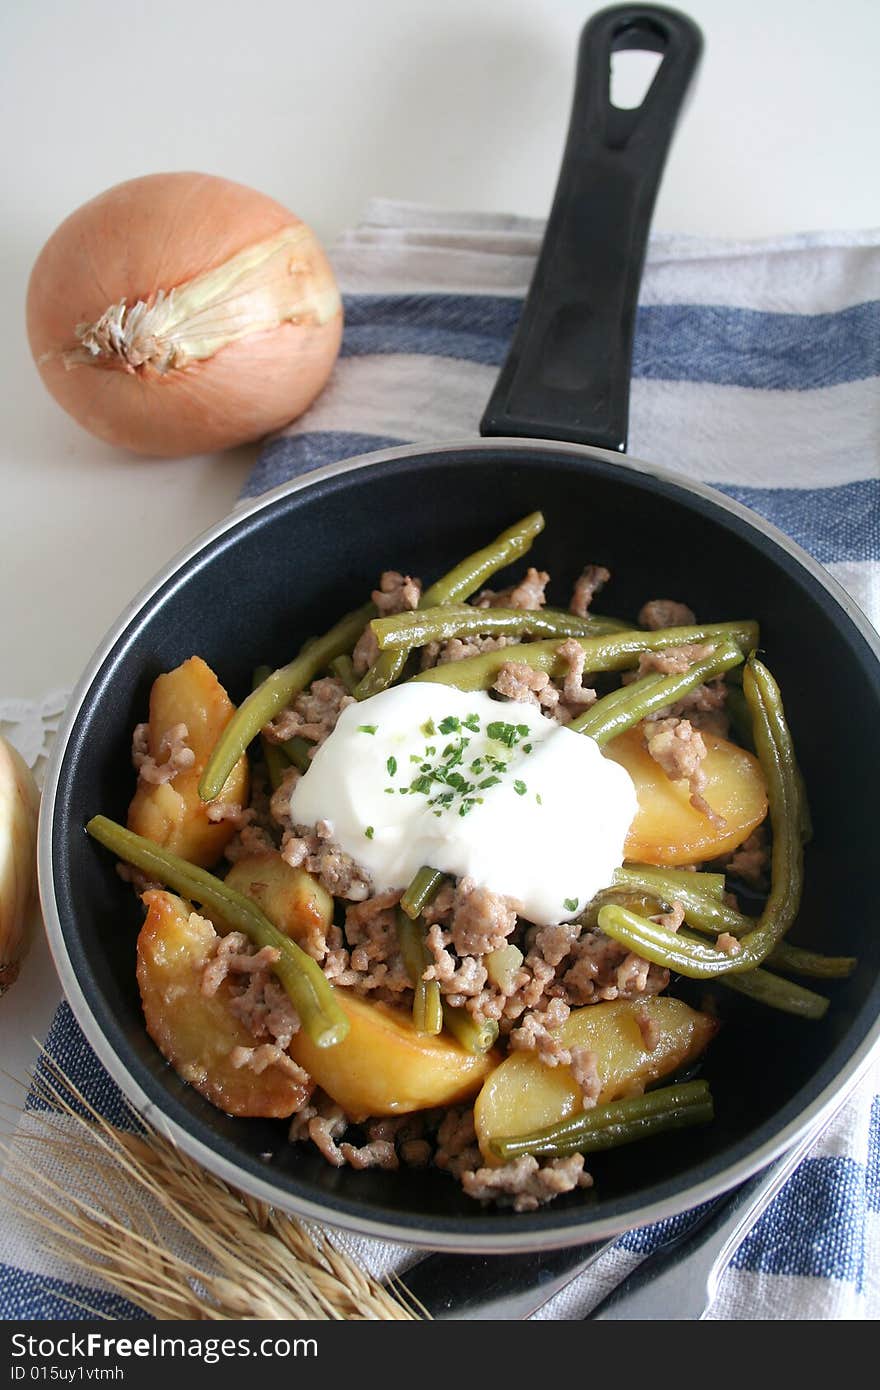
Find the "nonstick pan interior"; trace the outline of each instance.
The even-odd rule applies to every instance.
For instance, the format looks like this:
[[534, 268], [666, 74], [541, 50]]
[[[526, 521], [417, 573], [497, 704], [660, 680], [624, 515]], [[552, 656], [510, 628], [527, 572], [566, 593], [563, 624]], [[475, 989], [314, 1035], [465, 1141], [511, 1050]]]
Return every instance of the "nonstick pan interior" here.
[[[872, 810], [880, 739], [880, 694], [877, 649], [810, 568], [727, 499], [576, 446], [490, 441], [429, 451], [399, 450], [315, 474], [197, 545], [133, 611], [85, 677], [48, 780], [41, 849], [42, 891], [53, 949], [75, 1010], [102, 1058], [142, 1107], [162, 1113], [191, 1151], [250, 1189], [348, 1226], [429, 1245], [487, 1249], [588, 1239], [685, 1208], [761, 1164], [867, 1051], [880, 1004], [880, 938], [873, 919], [876, 852]], [[793, 940], [860, 959], [852, 979], [820, 985], [833, 1001], [822, 1023], [792, 1019], [717, 988], [712, 991], [725, 1023], [704, 1064], [717, 1103], [715, 1125], [591, 1157], [596, 1190], [572, 1194], [529, 1216], [479, 1209], [442, 1173], [335, 1170], [304, 1145], [287, 1145], [284, 1123], [229, 1119], [177, 1078], [145, 1033], [135, 978], [135, 941], [142, 910], [104, 852], [87, 838], [83, 826], [98, 811], [123, 821], [134, 784], [129, 755], [132, 727], [145, 717], [150, 684], [161, 673], [197, 652], [215, 669], [235, 700], [244, 697], [257, 663], [284, 663], [303, 641], [364, 600], [384, 567], [417, 574], [428, 582], [521, 515], [540, 507], [548, 523], [528, 559], [553, 577], [548, 601], [566, 607], [572, 583], [586, 562], [604, 563], [614, 575], [596, 607], [632, 620], [649, 597], [686, 600], [701, 620], [758, 617], [765, 659], [781, 684], [810, 798], [816, 835], [807, 850], [805, 902]], [[681, 992], [698, 1004], [705, 988], [682, 983]], [[537, 843], [515, 851], [541, 856]]]

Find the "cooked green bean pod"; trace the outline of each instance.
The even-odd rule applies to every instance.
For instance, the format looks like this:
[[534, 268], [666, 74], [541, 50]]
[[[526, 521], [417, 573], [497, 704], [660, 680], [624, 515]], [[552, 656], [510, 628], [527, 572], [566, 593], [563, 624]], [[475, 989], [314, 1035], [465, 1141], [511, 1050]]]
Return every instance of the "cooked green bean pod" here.
[[348, 1019], [334, 996], [334, 991], [315, 960], [305, 953], [293, 940], [277, 929], [252, 900], [230, 888], [220, 879], [103, 816], [96, 816], [89, 821], [86, 828], [89, 834], [114, 854], [187, 899], [198, 903], [230, 927], [242, 932], [258, 947], [270, 946], [280, 952], [280, 959], [271, 967], [294, 1005], [307, 1035], [318, 1047], [330, 1047], [342, 1041], [349, 1031]]
[[561, 610], [546, 608], [532, 611], [517, 609], [491, 608], [480, 609], [467, 604], [458, 604], [401, 613], [373, 620], [371, 626], [382, 650], [412, 650], [432, 642], [476, 635], [558, 637], [599, 635], [627, 629], [627, 625], [615, 619], [595, 617], [582, 618]]
[[614, 883], [639, 889], [648, 889], [667, 902], [671, 901], [670, 893], [672, 889], [688, 891], [717, 902], [722, 902], [727, 885], [724, 874], [662, 867], [634, 862], [623, 866], [614, 872]]
[[[683, 872], [646, 865], [632, 864], [615, 871], [615, 882], [635, 890], [654, 894], [667, 903], [677, 900], [683, 908], [688, 925], [700, 931], [717, 935], [726, 932], [740, 939], [755, 928], [755, 920], [740, 913], [717, 897], [703, 891], [701, 880], [719, 878], [723, 886], [723, 876]], [[855, 958], [829, 956], [782, 941], [768, 955], [766, 963], [783, 972], [824, 979], [845, 978], [851, 974], [856, 964]]]
[[[647, 631], [634, 629], [592, 637], [574, 638], [585, 650], [585, 671], [593, 672], [619, 670], [636, 666], [641, 652], [661, 650], [679, 645], [731, 638], [745, 654], [758, 643], [758, 626], [753, 622], [745, 621]], [[559, 640], [549, 639], [511, 646], [429, 669], [418, 674], [414, 679], [445, 684], [467, 691], [491, 688], [502, 665], [508, 662], [523, 663], [557, 677], [564, 677], [569, 667], [559, 655]]]
[[262, 728], [275, 717], [337, 656], [351, 650], [375, 610], [372, 602], [343, 617], [327, 634], [313, 641], [285, 666], [273, 672], [238, 708], [216, 744], [199, 783], [199, 794], [203, 801], [211, 801], [219, 795], [233, 767]]
[[801, 780], [777, 685], [765, 666], [751, 655], [744, 671], [743, 689], [752, 717], [755, 746], [767, 785], [769, 813], [773, 834], [770, 891], [761, 914], [751, 929], [740, 938], [740, 950], [731, 954], [672, 932], [611, 904], [598, 914], [601, 929], [642, 957], [695, 978], [708, 978], [729, 973], [743, 973], [763, 963], [780, 944], [796, 918], [802, 892], [803, 866]]
[[[502, 533], [486, 547], [468, 556], [421, 594], [419, 609], [428, 609], [443, 605], [463, 603], [493, 575], [528, 552], [535, 538], [544, 529], [544, 518], [540, 512], [534, 512]], [[356, 698], [362, 700], [387, 688], [399, 678], [406, 664], [407, 650], [382, 652], [355, 689]]]
[[821, 1019], [827, 1011], [830, 1002], [827, 998], [790, 980], [781, 978], [764, 969], [757, 968], [743, 974], [731, 974], [718, 976], [718, 984], [755, 1000], [765, 1005], [798, 1017], [814, 1020]]
[[353, 694], [358, 682], [351, 657], [348, 653], [344, 653], [330, 661], [329, 668], [333, 676], [340, 680], [349, 694]]
[[429, 866], [423, 866], [414, 877], [402, 896], [400, 906], [406, 915], [413, 920], [419, 917], [425, 908], [435, 897], [445, 875]]
[[310, 750], [314, 746], [305, 739], [299, 736], [294, 736], [279, 745], [289, 762], [303, 772], [307, 771], [311, 763]]
[[586, 734], [602, 745], [632, 727], [650, 714], [668, 707], [706, 681], [716, 677], [743, 661], [743, 654], [739, 646], [729, 638], [720, 641], [710, 654], [692, 664], [686, 672], [673, 674], [652, 673], [615, 690], [598, 701], [583, 714], [572, 720], [568, 727], [572, 731]]
[[706, 1081], [692, 1081], [650, 1091], [642, 1095], [628, 1097], [583, 1111], [544, 1129], [527, 1135], [492, 1139], [491, 1147], [498, 1157], [506, 1162], [526, 1154], [560, 1157], [606, 1149], [647, 1138], [655, 1133], [709, 1123], [713, 1118], [713, 1102]]
[[466, 1050], [476, 1055], [489, 1051], [496, 1041], [499, 1031], [498, 1024], [493, 1020], [487, 1020], [478, 1024], [466, 1008], [449, 1006], [444, 1000], [442, 1005], [444, 1026]]
[[[261, 749], [271, 787], [273, 791], [278, 789], [289, 764], [284, 752], [280, 747], [261, 735]], [[252, 688], [256, 689], [271, 673], [271, 668], [267, 666], [262, 666], [255, 669]]]
[[405, 967], [414, 987], [413, 1022], [417, 1031], [424, 1034], [439, 1034], [443, 1025], [443, 1015], [439, 984], [435, 981], [426, 981], [422, 978], [425, 970], [432, 961], [424, 943], [422, 924], [412, 920], [403, 911], [397, 911], [396, 918], [398, 940]]

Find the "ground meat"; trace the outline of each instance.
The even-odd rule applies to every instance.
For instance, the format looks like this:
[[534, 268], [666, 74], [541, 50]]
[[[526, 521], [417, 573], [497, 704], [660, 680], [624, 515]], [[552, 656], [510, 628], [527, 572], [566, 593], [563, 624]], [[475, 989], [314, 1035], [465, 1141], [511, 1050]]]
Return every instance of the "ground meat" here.
[[677, 932], [685, 919], [685, 912], [681, 902], [673, 901], [669, 912], [656, 914], [649, 919], [671, 932]]
[[433, 1152], [430, 1143], [422, 1139], [409, 1139], [401, 1142], [399, 1149], [400, 1158], [405, 1166], [413, 1168], [425, 1168], [430, 1164]]
[[281, 743], [295, 736], [303, 737], [314, 744], [310, 756], [322, 744], [333, 730], [343, 709], [355, 702], [342, 681], [335, 677], [324, 677], [313, 682], [309, 688], [297, 695], [292, 705], [280, 713], [275, 720], [266, 725], [262, 732], [271, 742]]
[[359, 1170], [377, 1167], [387, 1170], [397, 1170], [400, 1165], [394, 1144], [386, 1141], [376, 1141], [360, 1147], [344, 1142], [339, 1144], [339, 1152], [350, 1167]]
[[443, 1116], [437, 1132], [437, 1148], [434, 1158], [435, 1165], [457, 1177], [467, 1170], [476, 1168], [481, 1161], [479, 1149], [476, 1143], [473, 1106], [465, 1108], [450, 1107]]
[[[381, 575], [379, 588], [373, 591], [371, 596], [380, 616], [386, 616], [416, 609], [421, 596], [421, 581], [394, 571], [386, 571]], [[357, 675], [363, 675], [375, 662], [379, 655], [379, 646], [371, 625], [367, 623], [352, 653], [353, 668]]]
[[316, 1100], [295, 1116], [288, 1135], [291, 1142], [300, 1142], [308, 1139], [315, 1144], [325, 1159], [335, 1167], [345, 1167], [346, 1158], [336, 1143], [350, 1126], [348, 1119], [340, 1107], [319, 1091]]
[[617, 969], [617, 982], [618, 998], [630, 998], [637, 994], [644, 994], [651, 963], [633, 953], [629, 953]]
[[724, 932], [719, 935], [716, 942], [718, 949], [729, 956], [735, 956], [740, 952], [741, 948], [740, 942], [730, 933]]
[[451, 933], [444, 930], [438, 923], [429, 928], [424, 942], [434, 961], [425, 972], [423, 978], [428, 981], [437, 979], [442, 994], [453, 1007], [461, 1006], [468, 998], [479, 996], [488, 978], [485, 966], [475, 956], [465, 956], [457, 961], [447, 948], [451, 943]]
[[380, 653], [379, 643], [369, 621], [355, 644], [352, 654], [352, 665], [355, 674], [362, 677], [376, 661]]
[[340, 948], [329, 953], [324, 969], [326, 975], [340, 984], [388, 1001], [412, 989], [412, 983], [400, 953], [395, 910], [401, 895], [399, 890], [386, 892], [348, 908], [346, 912], [346, 936], [349, 949]]
[[724, 738], [729, 734], [730, 722], [725, 709], [727, 698], [727, 687], [723, 679], [719, 678], [708, 683], [702, 684], [686, 694], [666, 710], [659, 711], [651, 718], [672, 717], [687, 717], [695, 729]]
[[572, 1075], [581, 1092], [583, 1110], [592, 1109], [597, 1103], [602, 1090], [602, 1081], [598, 1067], [598, 1055], [586, 1046], [576, 1046], [571, 1049], [571, 1067]]
[[690, 803], [709, 818], [714, 825], [724, 827], [725, 821], [708, 804], [702, 794], [707, 779], [702, 764], [707, 752], [703, 738], [693, 727], [689, 721], [684, 719], [669, 718], [643, 722], [647, 752], [672, 781], [687, 780], [691, 791]]
[[514, 906], [510, 900], [479, 886], [469, 877], [463, 877], [456, 888], [453, 902], [452, 943], [458, 956], [480, 956], [502, 947], [517, 925], [517, 914]]
[[670, 627], [693, 625], [696, 621], [693, 611], [684, 604], [672, 600], [656, 599], [650, 601], [643, 606], [638, 615], [638, 621], [641, 626], [654, 630]]
[[769, 862], [769, 853], [766, 842], [766, 834], [763, 827], [759, 827], [739, 847], [719, 861], [726, 872], [739, 878], [749, 885], [760, 891], [766, 888]]
[[[309, 872], [317, 876], [331, 894], [351, 901], [365, 901], [370, 895], [371, 883], [369, 875], [330, 839], [330, 830], [326, 822], [319, 822], [313, 829], [297, 825], [285, 831], [281, 845], [281, 857], [292, 867], [303, 867]], [[284, 783], [275, 796], [281, 796]]]
[[511, 644], [514, 639], [504, 636], [493, 637], [489, 636], [471, 636], [465, 639], [452, 638], [443, 643], [437, 642], [428, 643], [422, 651], [421, 668], [423, 670], [439, 665], [460, 661], [490, 651], [501, 649]]
[[492, 688], [506, 698], [515, 701], [532, 704], [549, 713], [555, 710], [559, 702], [559, 692], [546, 672], [535, 669], [525, 663], [505, 662], [501, 667]]
[[553, 1034], [551, 1030], [558, 1030], [568, 1018], [570, 1010], [567, 1004], [558, 998], [549, 1000], [546, 1010], [542, 1013], [531, 1011], [524, 1015], [519, 1027], [510, 1032], [509, 1041], [511, 1049], [515, 1051], [534, 1051], [545, 1065], [552, 1067], [571, 1064], [572, 1054]]
[[140, 724], [135, 727], [132, 743], [132, 764], [138, 772], [139, 780], [151, 785], [159, 785], [173, 781], [178, 772], [191, 768], [195, 762], [195, 753], [188, 745], [188, 726], [184, 723], [179, 723], [170, 727], [161, 737], [155, 759], [149, 754], [149, 724]]
[[266, 970], [280, 958], [280, 953], [276, 948], [268, 946], [254, 953], [249, 939], [242, 932], [230, 932], [226, 936], [218, 938], [214, 953], [203, 972], [201, 986], [201, 993], [208, 997], [214, 996], [229, 974], [250, 974]]
[[456, 886], [449, 878], [442, 883], [433, 900], [424, 907], [421, 915], [426, 925], [431, 926], [437, 923], [447, 927], [451, 922], [456, 900]]
[[585, 618], [595, 595], [601, 590], [611, 577], [610, 571], [603, 567], [591, 564], [585, 567], [575, 585], [569, 607], [571, 612], [580, 617]]
[[660, 993], [669, 983], [669, 971], [642, 961], [602, 933], [588, 931], [573, 942], [568, 956], [561, 964], [559, 972], [565, 992], [564, 997], [572, 1007], [619, 998], [641, 997]]
[[208, 804], [206, 808], [206, 815], [208, 820], [213, 823], [227, 822], [233, 825], [234, 829], [239, 831], [254, 821], [255, 813], [251, 809], [243, 807], [237, 803], [214, 802]]
[[273, 793], [270, 802], [270, 814], [273, 821], [285, 831], [293, 830], [293, 817], [290, 804], [293, 793], [302, 775], [298, 768], [291, 766], [285, 770], [280, 785]]
[[[259, 1076], [270, 1066], [276, 1065], [300, 1084], [307, 1093], [307, 1100], [314, 1090], [314, 1083], [306, 1071], [295, 1063], [288, 1053], [275, 1043], [266, 1043], [253, 1048], [240, 1046], [233, 1048], [229, 1059], [236, 1069], [247, 1068]], [[297, 1110], [301, 1109], [301, 1105], [297, 1105]]]
[[395, 571], [386, 571], [381, 574], [379, 588], [372, 591], [371, 597], [381, 617], [414, 610], [418, 607], [421, 596], [422, 586], [420, 579], [405, 576]]
[[678, 674], [687, 672], [692, 665], [712, 654], [715, 649], [714, 644], [704, 644], [688, 643], [656, 651], [647, 651], [640, 654], [639, 658], [638, 673], [640, 677], [652, 672], [658, 672], [664, 674]]
[[575, 638], [569, 638], [557, 648], [557, 655], [566, 662], [568, 668], [565, 674], [563, 689], [563, 699], [566, 705], [575, 707], [579, 712], [591, 706], [597, 700], [597, 693], [595, 689], [583, 686], [583, 674], [585, 662], [585, 651]]
[[493, 1201], [512, 1206], [516, 1212], [532, 1211], [562, 1193], [567, 1193], [578, 1187], [590, 1187], [593, 1179], [583, 1170], [584, 1158], [580, 1153], [566, 1158], [548, 1160], [541, 1166], [533, 1155], [525, 1155], [497, 1168], [482, 1168], [461, 1174], [461, 1182], [466, 1194], [482, 1202]]
[[643, 1045], [646, 1051], [650, 1052], [654, 1051], [659, 1043], [662, 1033], [658, 1020], [651, 1015], [645, 1010], [638, 1010], [635, 1015], [636, 1020], [641, 1036]]
[[544, 592], [550, 578], [549, 573], [537, 571], [534, 567], [529, 567], [525, 576], [518, 584], [503, 591], [496, 592], [487, 589], [481, 592], [474, 601], [474, 606], [481, 608], [497, 607], [518, 609], [524, 611], [536, 611], [543, 607], [546, 601]]
[[258, 854], [275, 851], [276, 847], [274, 842], [269, 834], [263, 827], [252, 824], [247, 824], [237, 833], [225, 848], [224, 856], [230, 863], [234, 863], [243, 858]]

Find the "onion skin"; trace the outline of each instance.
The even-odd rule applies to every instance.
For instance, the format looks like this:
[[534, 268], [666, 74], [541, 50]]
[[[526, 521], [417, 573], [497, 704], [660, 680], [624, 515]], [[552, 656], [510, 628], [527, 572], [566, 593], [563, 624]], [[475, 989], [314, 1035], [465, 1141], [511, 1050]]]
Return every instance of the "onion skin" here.
[[[168, 457], [216, 451], [254, 440], [300, 416], [323, 388], [338, 354], [342, 333], [342, 309], [331, 268], [318, 241], [299, 219], [272, 199], [231, 181], [194, 172], [150, 175], [115, 186], [76, 210], [53, 233], [34, 264], [27, 295], [27, 328], [32, 352], [43, 382], [55, 400], [87, 430], [110, 443], [141, 453]], [[316, 286], [329, 310], [321, 314], [309, 313], [230, 342], [207, 358], [161, 372], [148, 364], [132, 368], [117, 359], [70, 365], [70, 355], [79, 345], [77, 326], [98, 322], [112, 304], [147, 302], [223, 265], [250, 247], [298, 227], [304, 238], [291, 257], [291, 273], [306, 289]]]

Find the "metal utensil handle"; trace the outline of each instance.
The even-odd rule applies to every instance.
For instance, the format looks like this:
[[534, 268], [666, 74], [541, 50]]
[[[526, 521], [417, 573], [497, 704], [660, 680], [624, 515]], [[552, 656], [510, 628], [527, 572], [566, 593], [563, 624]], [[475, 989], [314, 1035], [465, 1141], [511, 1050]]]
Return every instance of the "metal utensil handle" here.
[[681, 1241], [648, 1257], [588, 1314], [585, 1320], [700, 1320], [713, 1300], [721, 1277], [737, 1249], [841, 1107], [836, 1105], [831, 1115], [826, 1115], [785, 1153], [760, 1172], [714, 1204], [703, 1221]]
[[[570, 441], [623, 451], [626, 447], [631, 363], [636, 304], [655, 197], [674, 129], [702, 51], [702, 33], [688, 17], [665, 7], [631, 4], [602, 10], [587, 23], [581, 37], [570, 126], [559, 179], [540, 255], [516, 334], [480, 426], [482, 434], [547, 438]], [[610, 103], [610, 55], [623, 50], [649, 50], [664, 55], [643, 102], [635, 109], [619, 109]]]

